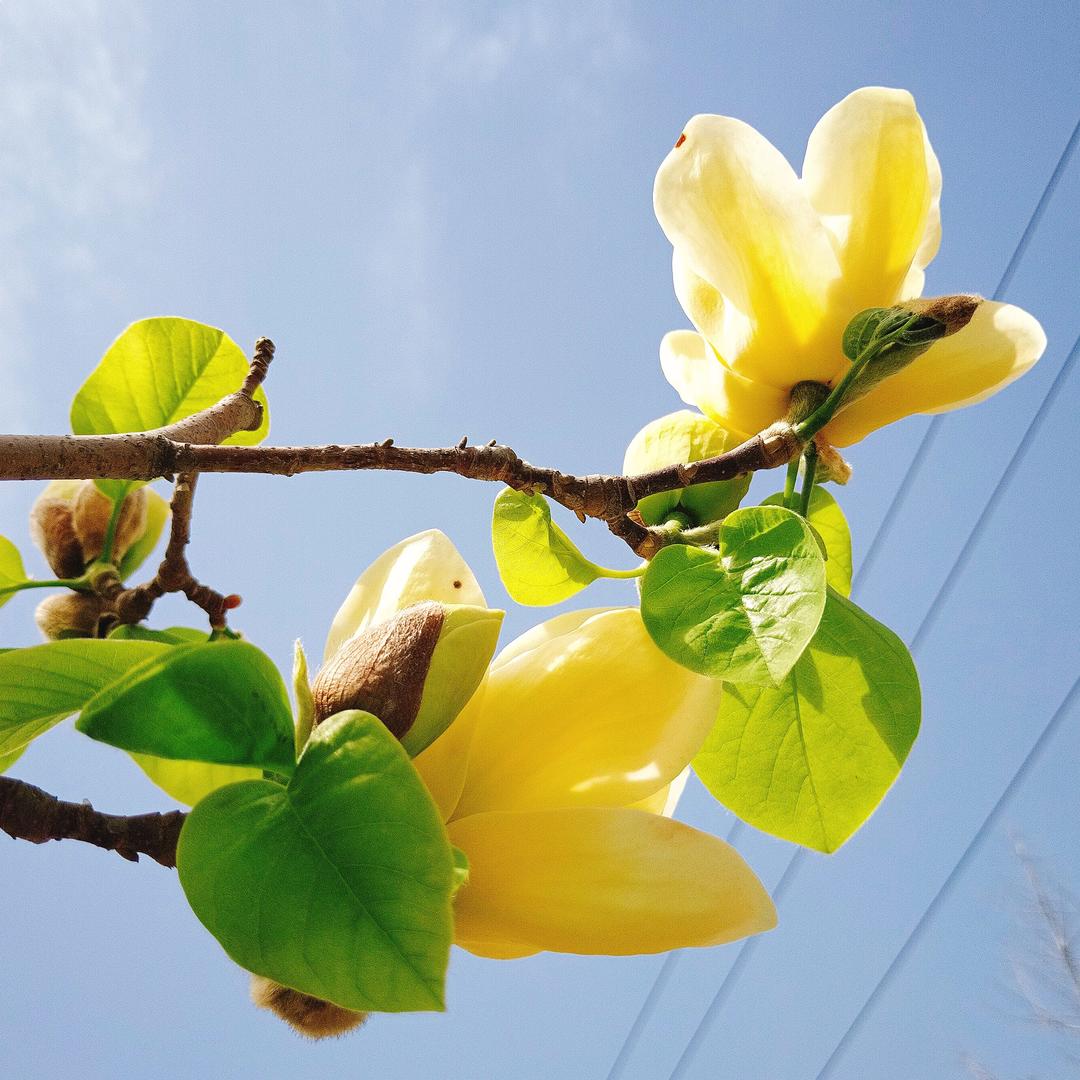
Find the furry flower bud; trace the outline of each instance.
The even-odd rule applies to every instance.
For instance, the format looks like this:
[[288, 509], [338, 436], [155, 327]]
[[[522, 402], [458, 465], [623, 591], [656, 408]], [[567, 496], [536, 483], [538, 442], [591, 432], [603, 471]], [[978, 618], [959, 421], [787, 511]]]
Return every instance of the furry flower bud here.
[[[113, 501], [98, 489], [92, 480], [82, 481], [55, 481], [49, 484], [31, 509], [30, 524], [32, 539], [42, 551], [57, 576], [67, 578], [80, 576], [87, 565], [101, 555], [113, 508]], [[118, 561], [147, 530], [147, 489], [139, 488], [126, 496], [118, 518], [113, 541], [113, 560]]]
[[478, 606], [446, 604], [430, 601], [410, 606], [382, 622], [365, 627], [343, 642], [327, 661], [312, 686], [316, 723], [345, 709], [360, 709], [376, 715], [414, 757], [441, 734], [471, 698], [483, 678], [495, 648], [504, 612]]
[[58, 640], [68, 638], [85, 638], [97, 636], [102, 617], [105, 613], [105, 605], [101, 598], [93, 594], [70, 591], [47, 596], [37, 607], [35, 613], [35, 622], [47, 640]]

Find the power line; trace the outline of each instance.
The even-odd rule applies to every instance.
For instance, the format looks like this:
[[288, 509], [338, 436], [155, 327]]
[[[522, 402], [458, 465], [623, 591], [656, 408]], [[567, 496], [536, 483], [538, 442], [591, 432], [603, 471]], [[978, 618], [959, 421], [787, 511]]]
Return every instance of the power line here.
[[[1080, 120], [1078, 120], [1022, 233], [991, 297], [995, 301], [1001, 300], [1008, 288], [1053, 195], [1080, 140]], [[876, 562], [885, 537], [891, 533], [895, 521], [906, 502], [907, 496], [912, 486], [911, 482], [928, 456], [947, 414], [937, 414], [931, 420], [904, 475], [864, 558], [860, 570], [861, 577]]]
[[[1064, 381], [1064, 375], [1075, 358], [1078, 349], [1074, 346], [990, 496], [947, 578], [935, 597], [916, 634], [918, 640], [929, 624], [935, 608], [951, 589], [950, 581], [957, 576], [956, 571], [965, 566], [968, 553], [982, 532], [992, 504], [998, 499], [1015, 473], [1015, 467], [1041, 426], [1042, 418]], [[1053, 195], [1080, 140], [1080, 123], [1078, 119], [1027, 222], [991, 298], [998, 301], [1008, 288]], [[904, 504], [912, 483], [936, 438], [946, 414], [938, 414], [932, 418], [890, 503], [853, 582], [853, 590], [876, 559]], [[753, 952], [757, 938], [743, 940], [734, 961], [668, 1079], [676, 1080], [693, 1059], [711, 1024], [716, 1011], [728, 995], [745, 966], [744, 957]], [[657, 985], [663, 978], [665, 987], [675, 965], [665, 961], [614, 1062], [606, 1080], [617, 1080], [630, 1053], [628, 1044], [637, 1040], [660, 995]], [[800, 848], [794, 853], [779, 882], [773, 899], [779, 899], [781, 885], [787, 890], [805, 859], [805, 850]]]
[[[1065, 384], [1080, 353], [1080, 337], [1078, 337], [1046, 393], [964, 543], [945, 580], [932, 601], [913, 639], [912, 652], [916, 651], [942, 602], [951, 592], [952, 584], [969, 562], [971, 554], [984, 532], [992, 512], [1016, 476], [1019, 466], [1034, 443], [1050, 410]], [[722, 991], [726, 988], [728, 992], [738, 976], [732, 977], [730, 972], [691, 1038], [669, 1079], [678, 1080], [702, 1043], [722, 998]], [[825, 1067], [826, 1071], [862, 1020], [897, 965], [895, 959], [850, 1025]], [[805, 859], [805, 849], [800, 849], [793, 855], [780, 883], [787, 887]], [[741, 970], [746, 965], [739, 963], [757, 942], [756, 938], [744, 942], [733, 966]], [[828, 1073], [824, 1070], [816, 1080], [825, 1080]], [[901, 948], [899, 956], [909, 947], [910, 939]], [[960, 858], [963, 862], [969, 855], [966, 851]], [[1013, 789], [1014, 777], [1006, 791]], [[923, 925], [921, 920], [913, 934]], [[1026, 758], [1021, 771], [1028, 765]]]
[[[855, 1033], [860, 1029], [875, 1002], [918, 940], [933, 914], [987, 831], [1011, 793], [1027, 772], [1035, 756], [1068, 707], [1080, 684], [1079, 679], [1059, 709], [1051, 718], [1022, 764], [906, 940], [846, 1030], [816, 1080], [825, 1080]], [[935, 612], [951, 592], [952, 584], [967, 565], [971, 552], [982, 534], [1001, 495], [1010, 485], [1020, 465], [1033, 444], [1054, 402], [1067, 380], [1080, 353], [1080, 336], [1078, 336], [984, 507], [982, 512], [918, 629], [913, 640], [913, 651], [936, 621]]]
[[1017, 448], [995, 485], [965, 543], [937, 591], [912, 640], [912, 652], [916, 651], [928, 632], [936, 623], [940, 612], [970, 560], [971, 554], [985, 530], [1000, 495], [1009, 485], [1037, 437], [1053, 404], [1064, 385], [1080, 352], [1080, 337], [1078, 337], [1054, 379], [1043, 400], [1028, 426]]
[[[707, 1009], [705, 1017], [695, 1030], [670, 1076], [670, 1080], [677, 1080], [691, 1063], [708, 1031], [710, 1025], [704, 1021], [714, 1015], [726, 1000], [744, 968], [751, 958], [761, 938], [755, 937], [745, 940], [727, 974], [721, 983]], [[780, 903], [805, 856], [805, 849], [800, 848], [790, 860], [773, 892], [774, 903]]]
[[[660, 999], [678, 964], [678, 958], [682, 955], [681, 951], [673, 951], [668, 953], [643, 1002], [610, 1068], [607, 1080], [614, 1080], [621, 1075]], [[730, 844], [736, 842], [744, 827], [741, 819], [735, 819], [724, 840]]]
[[972, 857], [978, 850], [997, 822], [1000, 813], [1014, 792], [1021, 786], [1039, 757], [1080, 695], [1080, 677], [1077, 677], [1068, 693], [1047, 723], [1026, 757], [986, 817], [898, 952], [845, 1032], [816, 1078], [822, 1080], [831, 1075], [834, 1067], [841, 1059], [852, 1038], [859, 1030], [883, 991], [922, 937], [937, 911], [960, 877]]

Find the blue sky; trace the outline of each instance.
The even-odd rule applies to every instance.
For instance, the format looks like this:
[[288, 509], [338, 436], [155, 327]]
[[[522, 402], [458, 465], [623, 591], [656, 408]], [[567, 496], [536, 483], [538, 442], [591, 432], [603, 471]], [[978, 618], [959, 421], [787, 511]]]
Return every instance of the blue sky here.
[[[579, 472], [617, 469], [626, 442], [645, 421], [679, 406], [655, 359], [662, 333], [686, 324], [670, 286], [670, 250], [651, 213], [652, 175], [693, 112], [726, 112], [756, 125], [797, 164], [815, 120], [860, 84], [903, 85], [914, 92], [944, 170], [944, 244], [928, 275], [928, 293], [993, 290], [1078, 118], [1080, 22], [1075, 3], [800, 3], [242, 4], [24, 3], [0, 7], [0, 380], [0, 429], [65, 431], [69, 396], [126, 323], [151, 314], [180, 314], [224, 327], [246, 347], [263, 333], [279, 344], [269, 384], [276, 443], [383, 439], [422, 446], [498, 437], [532, 460]], [[663, 960], [550, 957], [498, 964], [454, 953], [447, 1015], [376, 1018], [358, 1037], [308, 1046], [246, 1002], [246, 981], [186, 909], [173, 874], [70, 844], [39, 847], [0, 842], [0, 898], [6, 919], [0, 1064], [10, 1075], [99, 1077], [318, 1076], [604, 1079]], [[1076, 505], [1073, 458], [1080, 378], [1072, 375], [918, 653], [925, 700], [923, 731], [904, 772], [876, 816], [837, 856], [807, 858], [780, 907], [781, 927], [762, 941], [679, 1075], [704, 1080], [812, 1080], [1077, 675]], [[964, 1053], [1010, 1077], [1061, 1073], [1051, 1041], [1022, 1022], [1007, 963], [1024, 894], [1009, 829], [1079, 890], [1080, 714], [1068, 718], [835, 1071], [833, 1080], [936, 1080], [964, 1075]], [[493, 601], [506, 605], [489, 550], [491, 488], [457, 479], [356, 474], [287, 479], [206, 477], [199, 489], [192, 562], [212, 583], [246, 597], [235, 623], [285, 667], [296, 635], [316, 651], [351, 580], [385, 547], [420, 528], [442, 527], [469, 558]], [[857, 598], [910, 641], [1078, 332], [1080, 160], [1072, 160], [1050, 202], [1006, 296], [1040, 316], [1051, 344], [1033, 373], [991, 402], [948, 418]], [[122, 756], [62, 728], [33, 746], [14, 772], [64, 796], [134, 813], [167, 803]], [[737, 952], [728, 947], [681, 956], [619, 1075], [640, 1080], [669, 1077]], [[850, 452], [857, 474], [841, 497], [860, 553], [866, 551], [927, 424], [915, 418], [876, 434]], [[770, 886], [793, 849], [746, 828], [737, 844]], [[0, 486], [0, 530], [23, 546], [32, 485]], [[692, 786], [680, 816], [722, 834], [733, 819]], [[4, 608], [4, 644], [33, 643], [28, 596]], [[596, 559], [629, 564], [610, 536], [574, 526], [574, 536]], [[604, 582], [580, 602], [633, 602], [627, 586]], [[505, 641], [545, 613], [511, 608]], [[160, 608], [164, 624], [192, 618], [171, 601]]]

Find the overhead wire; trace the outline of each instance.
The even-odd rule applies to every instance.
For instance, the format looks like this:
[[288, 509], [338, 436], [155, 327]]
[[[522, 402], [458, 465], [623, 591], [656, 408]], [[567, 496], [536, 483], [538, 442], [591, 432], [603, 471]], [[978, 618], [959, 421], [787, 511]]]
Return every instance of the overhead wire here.
[[[1061, 387], [1078, 350], [1074, 346], [985, 505], [952, 568], [932, 602], [913, 639], [912, 652], [932, 620], [933, 611], [951, 591], [950, 583], [966, 565], [973, 544], [982, 534], [992, 506], [1000, 496], [1015, 473], [1019, 458], [1037, 434], [1049, 406]], [[946, 414], [936, 414], [931, 420], [889, 504], [852, 584], [853, 592], [876, 560], [904, 505], [913, 480], [931, 450]], [[1000, 300], [1010, 284], [1080, 141], [1080, 123], [1078, 119], [1004, 269], [991, 297]], [[670, 1075], [668, 1080], [680, 1080], [702, 1044], [719, 1007], [726, 1000], [760, 940], [755, 937], [742, 941], [734, 960]], [[677, 963], [677, 954], [671, 954], [665, 961], [626, 1036], [607, 1076], [607, 1080], [618, 1080]], [[773, 892], [774, 903], [780, 901], [806, 859], [806, 850], [800, 847], [792, 856]]]
[[[1068, 712], [1080, 688], [1079, 677], [1063, 701], [1044, 726], [1036, 741], [912, 930], [845, 1031], [817, 1077], [822, 1080], [830, 1076], [855, 1034], [861, 1029], [881, 995], [920, 940], [935, 913], [951, 891], [972, 856], [978, 849], [1013, 792], [1020, 786], [1043, 748]], [[966, 544], [955, 561], [949, 575], [938, 591], [914, 638], [917, 644], [934, 623], [934, 611], [951, 592], [952, 583], [967, 564], [971, 549], [985, 530], [992, 508], [1007, 489], [1041, 428], [1050, 409], [1066, 382], [1080, 353], [1079, 335], [986, 504]]]

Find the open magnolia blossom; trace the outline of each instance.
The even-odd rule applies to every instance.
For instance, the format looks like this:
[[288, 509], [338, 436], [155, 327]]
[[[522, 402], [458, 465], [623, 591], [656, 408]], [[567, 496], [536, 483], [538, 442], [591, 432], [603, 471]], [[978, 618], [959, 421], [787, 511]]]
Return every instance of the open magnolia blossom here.
[[[767, 892], [738, 853], [724, 842], [669, 818], [690, 760], [700, 748], [716, 717], [721, 684], [694, 674], [669, 660], [649, 639], [636, 608], [572, 611], [535, 627], [502, 650], [468, 704], [437, 739], [413, 759], [446, 823], [450, 841], [467, 856], [470, 874], [454, 900], [456, 943], [481, 956], [511, 959], [544, 950], [589, 954], [635, 954], [722, 943], [772, 928], [776, 914]], [[415, 605], [430, 602], [486, 606], [477, 580], [450, 541], [434, 529], [407, 539], [381, 556], [358, 582], [332, 624], [326, 656], [337, 655], [349, 639]]]
[[[660, 358], [665, 375], [683, 399], [740, 437], [749, 437], [787, 414], [791, 388], [803, 380], [834, 385], [850, 365], [840, 349], [843, 331], [853, 316], [867, 308], [888, 306], [922, 295], [925, 269], [940, 245], [941, 171], [909, 92], [870, 86], [854, 92], [827, 112], [810, 136], [800, 179], [779, 151], [749, 125], [727, 116], [699, 115], [690, 120], [655, 177], [654, 202], [657, 218], [674, 248], [674, 283], [680, 302], [697, 331], [674, 331], [663, 338]], [[933, 344], [922, 356], [840, 411], [823, 430], [825, 441], [847, 447], [879, 427], [913, 413], [937, 413], [980, 402], [1018, 377], [1039, 358], [1047, 342], [1038, 321], [1014, 305], [983, 301], [966, 328]]]

